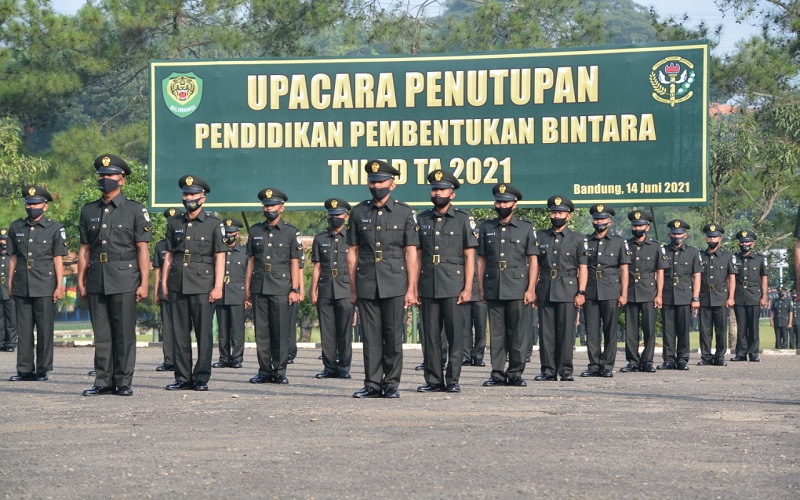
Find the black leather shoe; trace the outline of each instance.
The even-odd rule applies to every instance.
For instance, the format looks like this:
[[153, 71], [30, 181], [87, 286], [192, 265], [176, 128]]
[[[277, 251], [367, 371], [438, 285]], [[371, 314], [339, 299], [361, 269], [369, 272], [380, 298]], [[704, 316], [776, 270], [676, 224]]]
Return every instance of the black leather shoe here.
[[370, 387], [365, 387], [360, 390], [354, 393], [353, 396], [355, 398], [379, 398], [383, 395], [380, 390]]
[[572, 373], [566, 373], [561, 376], [561, 381], [574, 381], [574, 377], [573, 377]]
[[48, 381], [49, 379], [48, 375], [45, 373], [36, 373], [35, 376], [36, 377], [35, 380], [38, 381]]
[[271, 377], [264, 375], [260, 373], [250, 379], [249, 382], [255, 384], [259, 384], [271, 382]]
[[36, 374], [31, 372], [32, 373], [25, 373], [19, 372], [9, 377], [8, 381], [36, 381]]
[[485, 367], [486, 365], [484, 361], [475, 359], [476, 360], [472, 360], [472, 366], [481, 367]]
[[425, 367], [424, 363], [422, 364], [420, 364], [415, 367], [415, 371], [423, 371]]
[[180, 381], [176, 380], [175, 382], [164, 387], [167, 390], [173, 391], [182, 390], [190, 390], [194, 388], [193, 382], [185, 381]]
[[165, 371], [174, 371], [174, 365], [163, 363], [162, 363], [155, 368], [155, 370], [160, 372]]
[[642, 372], [649, 373], [656, 373], [657, 371], [655, 367], [653, 367], [653, 365], [648, 363], [645, 366], [640, 369]]
[[601, 375], [601, 373], [599, 370], [591, 369], [587, 369], [580, 374], [581, 377], [597, 377]]
[[342, 371], [338, 373], [338, 378], [346, 379], [350, 379], [352, 378], [350, 373], [346, 371]]
[[287, 364], [294, 364], [294, 359], [296, 358], [292, 357], [289, 357], [287, 361]]
[[239, 369], [237, 368], [242, 368], [242, 362], [240, 361], [235, 361], [229, 366], [232, 368]]
[[6, 352], [14, 352], [15, 348], [15, 346], [13, 345], [6, 345], [3, 350]]
[[696, 364], [699, 366], [708, 366], [713, 364], [713, 362], [709, 360], [703, 359], [702, 359]]
[[194, 385], [193, 389], [196, 391], [207, 391], [209, 390], [208, 385], [206, 382], [199, 382], [199, 381], [194, 383]]
[[714, 360], [712, 364], [716, 366], [727, 366], [727, 362], [724, 361], [724, 359], [717, 359], [719, 360]]
[[471, 359], [469, 358], [463, 358], [462, 361], [462, 366], [471, 365]]
[[672, 370], [676, 369], [676, 365], [672, 363], [664, 363], [656, 367], [659, 370]]
[[440, 392], [444, 391], [445, 387], [444, 385], [434, 385], [426, 384], [417, 387], [417, 392]]
[[96, 370], [91, 370], [87, 372], [87, 375], [90, 376], [96, 376]]
[[81, 392], [83, 396], [92, 396], [112, 393], [116, 390], [113, 386], [109, 387], [92, 386], [92, 387]]
[[684, 362], [679, 362], [676, 367], [675, 369], [683, 371], [688, 371], [689, 369], [688, 364]]
[[736, 362], [741, 361], [747, 361], [747, 357], [745, 356], [741, 356], [737, 355], [730, 359], [730, 361], [732, 361]]
[[288, 384], [289, 382], [288, 378], [286, 376], [282, 375], [277, 375], [272, 378], [272, 383], [279, 384]]
[[319, 357], [318, 355], [318, 360], [322, 360], [323, 358], [321, 354]]
[[531, 356], [526, 356], [525, 360], [527, 364], [531, 362]]
[[483, 387], [505, 386], [506, 384], [505, 380], [495, 377], [491, 377], [482, 383]]
[[132, 388], [128, 386], [119, 386], [114, 393], [117, 395], [122, 396], [132, 396], [133, 392]]
[[445, 389], [445, 392], [452, 393], [459, 393], [461, 389], [460, 390], [460, 385], [457, 383], [452, 383], [448, 385], [447, 385]]
[[749, 361], [754, 362], [760, 362], [760, 360], [758, 356], [750, 356], [750, 357]]
[[626, 366], [620, 369], [620, 372], [624, 373], [637, 372], [639, 371], [639, 367], [636, 366], [629, 362]]
[[554, 375], [548, 375], [543, 373], [539, 373], [541, 374], [535, 376], [534, 379], [536, 381], [557, 381], [557, 377]]
[[226, 362], [220, 361], [213, 363], [212, 366], [214, 368], [225, 368], [230, 367], [230, 364]]
[[400, 396], [399, 392], [397, 388], [389, 387], [390, 388], [386, 388], [383, 392], [383, 398], [399, 398]]
[[325, 371], [324, 371], [317, 373], [315, 376], [316, 379], [320, 379], [337, 378], [337, 374], [332, 373]]
[[527, 384], [525, 380], [520, 377], [515, 377], [510, 379], [507, 385], [511, 386], [520, 387], [527, 387]]
[[601, 377], [606, 378], [613, 378], [613, 370], [611, 369], [604, 369], [600, 375]]

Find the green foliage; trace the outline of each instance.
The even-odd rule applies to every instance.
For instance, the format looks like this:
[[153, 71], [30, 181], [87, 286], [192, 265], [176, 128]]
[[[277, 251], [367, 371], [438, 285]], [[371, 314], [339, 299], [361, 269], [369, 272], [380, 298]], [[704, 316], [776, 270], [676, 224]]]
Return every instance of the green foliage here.
[[19, 194], [19, 190], [23, 184], [35, 181], [37, 177], [45, 173], [49, 166], [47, 161], [37, 157], [24, 154], [22, 142], [20, 135], [21, 129], [19, 123], [14, 118], [0, 118], [0, 197], [15, 197]]

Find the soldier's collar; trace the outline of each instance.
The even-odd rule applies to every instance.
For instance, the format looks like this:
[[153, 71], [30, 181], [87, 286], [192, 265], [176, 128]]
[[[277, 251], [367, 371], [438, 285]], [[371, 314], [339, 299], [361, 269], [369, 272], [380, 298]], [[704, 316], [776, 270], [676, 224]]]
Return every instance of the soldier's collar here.
[[390, 195], [385, 204], [381, 206], [378, 206], [375, 202], [375, 200], [370, 200], [372, 204], [372, 208], [377, 210], [384, 209], [391, 211], [394, 204], [394, 200]]
[[201, 208], [197, 216], [193, 219], [189, 218], [189, 213], [187, 212], [184, 213], [184, 220], [189, 221], [197, 220], [201, 222], [203, 222], [205, 218], [206, 214], [204, 209]]
[[[109, 204], [113, 204], [116, 208], [117, 207], [121, 206], [124, 202], [126, 198], [124, 196], [121, 191], [115, 196], [115, 197], [110, 200], [109, 199]], [[102, 195], [100, 200], [101, 204], [106, 204], [104, 198], [103, 199]]]
[[437, 211], [435, 207], [432, 210], [433, 215], [436, 217], [448, 216], [449, 217], [454, 217], [454, 212], [455, 210], [452, 204], [450, 204], [447, 211], [443, 213], [443, 214]]
[[497, 220], [497, 224], [498, 226], [509, 225], [516, 227], [518, 226], [519, 220], [516, 216], [512, 214], [511, 218], [507, 224], [502, 224], [499, 217], [495, 220]]

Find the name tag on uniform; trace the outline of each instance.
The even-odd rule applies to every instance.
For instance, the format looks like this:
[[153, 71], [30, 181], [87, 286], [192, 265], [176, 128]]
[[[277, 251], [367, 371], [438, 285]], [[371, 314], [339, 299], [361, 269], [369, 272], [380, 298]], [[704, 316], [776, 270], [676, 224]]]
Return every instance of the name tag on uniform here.
[[371, 219], [363, 219], [362, 218], [361, 223], [371, 223]]
[[97, 218], [89, 218], [90, 222], [100, 222], [100, 218], [99, 217]]
[[324, 243], [320, 246], [325, 247], [331, 246], [330, 245], [330, 243]]
[[429, 225], [421, 225], [420, 228], [423, 229], [431, 229], [431, 226]]
[[254, 236], [253, 239], [255, 240], [259, 240], [263, 239], [263, 236]]
[[486, 236], [494, 236], [497, 234], [494, 232], [490, 233], [486, 233], [485, 237]]
[[26, 235], [23, 233], [18, 233], [17, 232], [16, 237], [23, 237]]
[[540, 244], [538, 248], [542, 249], [546, 249], [550, 246], [547, 244]]
[[174, 230], [174, 233], [182, 233], [185, 231], [182, 229], [178, 229]]

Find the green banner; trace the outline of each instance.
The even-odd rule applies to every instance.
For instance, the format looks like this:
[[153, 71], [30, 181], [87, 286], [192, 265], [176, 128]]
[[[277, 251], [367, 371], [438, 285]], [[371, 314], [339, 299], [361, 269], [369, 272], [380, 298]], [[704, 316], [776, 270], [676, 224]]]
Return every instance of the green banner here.
[[415, 206], [430, 207], [426, 176], [432, 169], [449, 169], [462, 183], [455, 202], [464, 207], [484, 207], [492, 205], [491, 187], [498, 182], [513, 183], [525, 195], [521, 207], [541, 207], [551, 194], [568, 195], [579, 207], [601, 202], [623, 205], [675, 204], [694, 205], [707, 203], [708, 43], [701, 41], [627, 47], [359, 58], [321, 58], [230, 60], [151, 61], [150, 205], [156, 209], [181, 203], [177, 179], [187, 173], [203, 177], [213, 188], [204, 206], [218, 210], [246, 210], [261, 207], [256, 193], [263, 187], [277, 187], [289, 196], [288, 209], [321, 208], [324, 200], [334, 195], [355, 203], [369, 197], [363, 164], [375, 158], [388, 160], [402, 172], [394, 196]]

